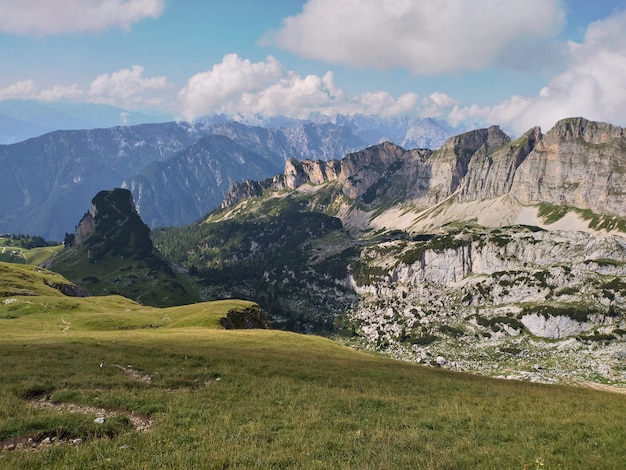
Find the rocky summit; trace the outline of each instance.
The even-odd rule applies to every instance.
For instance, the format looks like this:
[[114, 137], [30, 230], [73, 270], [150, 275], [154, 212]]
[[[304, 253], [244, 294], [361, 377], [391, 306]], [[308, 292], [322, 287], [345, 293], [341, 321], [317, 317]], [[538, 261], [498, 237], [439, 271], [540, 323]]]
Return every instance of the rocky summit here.
[[192, 303], [198, 300], [196, 294], [188, 285], [185, 279], [154, 249], [149, 230], [136, 211], [130, 191], [125, 189], [118, 188], [99, 192], [93, 199], [89, 211], [85, 213], [76, 227], [75, 233], [66, 235], [65, 250], [47, 262], [47, 266], [84, 287], [91, 293], [99, 295], [114, 294], [122, 295], [143, 304], [163, 307], [168, 306]]
[[[623, 128], [579, 118], [561, 120], [545, 134], [535, 127], [514, 141], [496, 126], [450, 137], [439, 150], [417, 149], [407, 150], [388, 141], [333, 161], [287, 160], [284, 173], [265, 180], [233, 183], [219, 210], [209, 216], [177, 251], [167, 247], [167, 237], [182, 237], [164, 232], [156, 235], [158, 246], [180, 263], [196, 270], [206, 288], [204, 295], [257, 297], [276, 325], [290, 326], [303, 331], [317, 331], [321, 325], [348, 344], [435, 366], [545, 382], [571, 382], [590, 381], [626, 386], [626, 192], [626, 143]], [[305, 214], [318, 214], [296, 238], [289, 238]], [[239, 241], [236, 246], [225, 242], [229, 236]], [[289, 251], [300, 254], [290, 261]]]

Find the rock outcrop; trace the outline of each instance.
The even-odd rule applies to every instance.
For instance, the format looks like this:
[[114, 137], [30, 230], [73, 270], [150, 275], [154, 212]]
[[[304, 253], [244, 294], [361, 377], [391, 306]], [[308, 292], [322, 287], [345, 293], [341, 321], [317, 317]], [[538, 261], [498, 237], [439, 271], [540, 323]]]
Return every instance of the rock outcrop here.
[[80, 246], [95, 230], [95, 218], [97, 210], [96, 211], [95, 205], [92, 204], [90, 210], [82, 217], [75, 230], [75, 234], [74, 243]]
[[[182, 277], [172, 267], [154, 247], [148, 227], [141, 219], [135, 208], [131, 192], [126, 189], [117, 188], [98, 192], [92, 200], [91, 208], [82, 218], [76, 229], [73, 244], [50, 260], [50, 268], [76, 283], [86, 287], [88, 291], [94, 295], [116, 294], [125, 296], [142, 304], [162, 307], [192, 303], [199, 300], [197, 295]], [[74, 295], [80, 295], [82, 291], [78, 288], [72, 291]], [[70, 291], [61, 291], [69, 295]]]

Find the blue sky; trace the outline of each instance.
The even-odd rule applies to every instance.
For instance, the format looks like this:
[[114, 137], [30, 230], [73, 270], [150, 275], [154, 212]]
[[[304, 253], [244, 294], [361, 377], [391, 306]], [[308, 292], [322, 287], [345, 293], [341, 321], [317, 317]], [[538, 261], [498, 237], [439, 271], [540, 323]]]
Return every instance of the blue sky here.
[[453, 124], [499, 124], [520, 133], [537, 124], [546, 130], [560, 118], [578, 115], [626, 126], [626, 0], [139, 0], [0, 0], [0, 99], [26, 99], [104, 103], [133, 111], [156, 112], [187, 121], [216, 112], [245, 117], [280, 114], [304, 118], [312, 114], [368, 114], [389, 116], [409, 114], [446, 120]]

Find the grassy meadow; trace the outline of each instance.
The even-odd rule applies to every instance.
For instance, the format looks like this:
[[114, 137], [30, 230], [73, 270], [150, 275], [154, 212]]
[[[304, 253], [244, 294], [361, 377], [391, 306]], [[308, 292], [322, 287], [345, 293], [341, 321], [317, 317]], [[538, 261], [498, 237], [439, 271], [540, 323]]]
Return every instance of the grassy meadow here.
[[[292, 468], [321, 469], [469, 469], [526, 469], [623, 468], [626, 461], [626, 395], [579, 388], [497, 380], [396, 361], [352, 350], [323, 338], [269, 330], [222, 330], [217, 323], [230, 310], [250, 306], [249, 302], [231, 300], [162, 309], [143, 307], [120, 296], [81, 298], [67, 298], [42, 282], [53, 273], [33, 267], [11, 268], [0, 262], [0, 469], [153, 469]], [[93, 420], [104, 413], [107, 419], [101, 425]], [[136, 418], [143, 419], [143, 427], [136, 426]]]
[[[21, 247], [13, 246], [0, 246], [0, 262], [6, 262], [24, 264], [38, 264], [43, 262], [63, 250], [64, 246], [62, 245], [58, 245], [54, 246], [49, 246], [25, 249]], [[0, 237], [0, 244], [4, 240]]]

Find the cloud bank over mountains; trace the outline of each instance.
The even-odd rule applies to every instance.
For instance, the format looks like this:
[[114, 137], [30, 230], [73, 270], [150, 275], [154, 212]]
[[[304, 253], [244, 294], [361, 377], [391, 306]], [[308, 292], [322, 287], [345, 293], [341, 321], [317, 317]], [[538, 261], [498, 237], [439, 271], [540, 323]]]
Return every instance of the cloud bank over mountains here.
[[[259, 43], [330, 66], [325, 73], [303, 74], [288, 67], [273, 55], [254, 61], [235, 53], [225, 54], [220, 62], [194, 74], [184, 83], [176, 84], [164, 75], [147, 76], [141, 63], [95, 76], [88, 85], [73, 83], [41, 88], [34, 79], [26, 79], [0, 89], [0, 100], [13, 98], [49, 101], [66, 100], [108, 104], [132, 110], [151, 108], [168, 111], [176, 118], [192, 120], [205, 115], [221, 113], [234, 116], [277, 115], [305, 118], [311, 115], [357, 114], [391, 116], [406, 114], [443, 119], [453, 124], [480, 125], [499, 124], [519, 134], [535, 124], [549, 129], [558, 119], [568, 116], [579, 116], [626, 125], [626, 12], [622, 11], [589, 25], [581, 40], [564, 42], [559, 35], [567, 21], [567, 11], [562, 0], [440, 0], [436, 2], [416, 2], [409, 0], [308, 0], [300, 13], [283, 19], [281, 27], [264, 35]], [[72, 34], [116, 28], [129, 28], [135, 23], [148, 18], [158, 18], [165, 10], [164, 0], [0, 0], [0, 31], [6, 34], [35, 35]], [[363, 70], [407, 70], [416, 77], [479, 72], [496, 69], [514, 73], [537, 69], [551, 70], [542, 86], [532, 95], [513, 95], [496, 104], [486, 105], [465, 102], [440, 88], [422, 94], [412, 91], [397, 94], [383, 88], [351, 94], [343, 83], [338, 83], [332, 65]]]
[[187, 121], [211, 113], [220, 113], [245, 117], [260, 115], [274, 116], [283, 115], [300, 118], [305, 118], [313, 113], [328, 115], [359, 113], [389, 115], [410, 113], [416, 108], [418, 96], [413, 93], [407, 93], [396, 99], [386, 92], [373, 92], [350, 98], [346, 92], [334, 83], [334, 74], [330, 71], [322, 76], [312, 75], [302, 76], [293, 71], [286, 69], [275, 57], [269, 56], [263, 61], [253, 63], [234, 54], [229, 54], [224, 57], [221, 63], [214, 65], [211, 70], [199, 73], [190, 78], [187, 84], [178, 94], [181, 116]]

